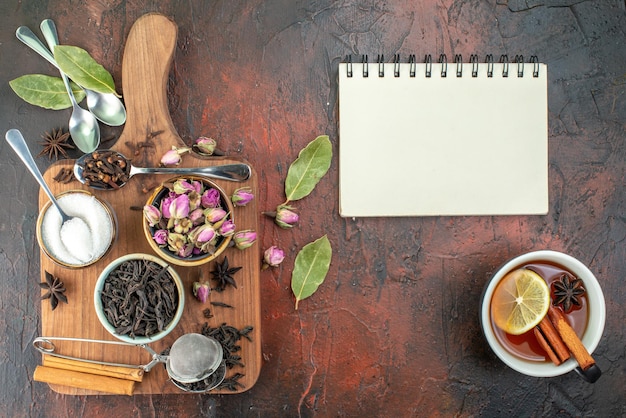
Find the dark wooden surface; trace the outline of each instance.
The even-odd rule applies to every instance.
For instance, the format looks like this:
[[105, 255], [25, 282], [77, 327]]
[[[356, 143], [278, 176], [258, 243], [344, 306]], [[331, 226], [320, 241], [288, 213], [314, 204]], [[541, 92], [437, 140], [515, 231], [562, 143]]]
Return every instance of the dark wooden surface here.
[[[261, 219], [257, 254], [274, 243], [287, 251], [282, 267], [262, 272], [263, 365], [258, 383], [240, 395], [64, 396], [52, 392], [46, 385], [32, 381], [33, 370], [41, 360], [30, 344], [40, 331], [39, 253], [34, 232], [38, 187], [6, 143], [0, 141], [0, 176], [3, 186], [0, 215], [0, 416], [428, 416], [624, 416], [626, 412], [625, 314], [626, 238], [625, 198], [626, 50], [626, 13], [624, 1], [528, 0], [359, 2], [303, 1], [63, 1], [6, 0], [0, 6], [0, 117], [2, 129], [20, 128], [36, 154], [41, 133], [67, 124], [69, 111], [47, 111], [21, 102], [6, 83], [25, 73], [55, 74], [52, 67], [14, 38], [15, 28], [24, 24], [37, 31], [41, 19], [54, 18], [62, 43], [82, 46], [112, 72], [121, 92], [121, 61], [125, 39], [134, 20], [148, 12], [158, 11], [172, 18], [180, 29], [169, 82], [169, 106], [176, 129], [187, 142], [200, 135], [213, 136], [228, 154], [251, 162], [259, 174], [259, 210], [271, 210], [284, 200], [283, 183], [287, 167], [307, 141], [328, 133], [337, 153], [337, 64], [348, 54], [458, 54], [537, 54], [549, 67], [549, 113], [550, 213], [546, 216], [343, 219], [338, 216], [336, 159], [314, 193], [297, 204], [302, 220], [297, 229], [278, 230], [269, 219]], [[595, 356], [604, 373], [596, 385], [588, 385], [573, 373], [552, 379], [527, 378], [504, 366], [486, 346], [478, 326], [477, 313], [481, 290], [491, 273], [504, 261], [523, 252], [540, 249], [560, 250], [578, 257], [597, 274], [606, 294], [607, 326]], [[329, 275], [317, 293], [295, 311], [289, 283], [295, 254], [303, 245], [327, 233], [335, 251]], [[374, 190], [372, 201], [392, 205], [394, 197]], [[119, 136], [120, 129], [104, 129], [105, 138]], [[51, 162], [39, 157], [40, 169]]]

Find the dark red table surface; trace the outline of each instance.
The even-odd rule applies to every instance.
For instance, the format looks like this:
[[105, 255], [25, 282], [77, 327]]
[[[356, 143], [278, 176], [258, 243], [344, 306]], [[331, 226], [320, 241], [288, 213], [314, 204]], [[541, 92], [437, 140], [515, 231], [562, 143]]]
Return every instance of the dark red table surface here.
[[[36, 154], [41, 133], [67, 124], [70, 111], [49, 111], [32, 106], [15, 97], [7, 81], [29, 72], [56, 75], [52, 67], [14, 38], [16, 27], [26, 25], [37, 31], [41, 19], [54, 18], [62, 43], [83, 46], [112, 73], [121, 92], [121, 61], [127, 34], [137, 17], [155, 11], [172, 18], [179, 27], [177, 47], [169, 78], [169, 106], [175, 127], [187, 142], [201, 135], [214, 137], [229, 155], [250, 161], [259, 174], [259, 209], [269, 211], [284, 200], [283, 184], [288, 166], [305, 144], [320, 134], [329, 134], [335, 154], [330, 171], [311, 195], [297, 204], [302, 222], [293, 230], [280, 230], [268, 219], [261, 219], [257, 252], [276, 244], [287, 251], [283, 266], [262, 272], [262, 370], [256, 385], [239, 395], [63, 396], [31, 378], [41, 360], [30, 344], [40, 331], [39, 249], [35, 237], [38, 187], [6, 143], [0, 141], [0, 176], [3, 186], [0, 215], [0, 416], [563, 416], [626, 416], [625, 303], [626, 250], [625, 183], [626, 65], [626, 8], [623, 1], [523, 0], [387, 2], [363, 1], [115, 1], [9, 0], [0, 4], [0, 127], [21, 129]], [[337, 65], [350, 53], [371, 55], [446, 54], [537, 55], [549, 68], [549, 165], [550, 211], [544, 216], [342, 219], [338, 214], [338, 165]], [[606, 296], [607, 320], [604, 335], [594, 355], [604, 373], [596, 385], [587, 384], [573, 373], [548, 379], [526, 377], [503, 365], [488, 347], [479, 328], [477, 312], [482, 287], [499, 264], [520, 253], [542, 249], [564, 251], [582, 260], [598, 277]], [[295, 308], [289, 282], [295, 257], [301, 246], [327, 233], [335, 251], [328, 276], [318, 292]], [[374, 189], [373, 204], [393, 204], [393, 197]], [[103, 129], [104, 139], [117, 138], [120, 128]], [[45, 157], [37, 160], [42, 170], [51, 163]], [[522, 164], [511, 155], [511, 165]]]

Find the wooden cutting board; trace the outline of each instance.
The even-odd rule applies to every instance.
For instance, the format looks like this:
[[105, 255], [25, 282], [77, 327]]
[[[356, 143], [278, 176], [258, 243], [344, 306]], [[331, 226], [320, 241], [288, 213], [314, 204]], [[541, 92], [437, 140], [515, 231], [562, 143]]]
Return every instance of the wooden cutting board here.
[[[164, 152], [172, 147], [185, 145], [173, 126], [169, 113], [166, 93], [169, 69], [175, 52], [177, 31], [176, 24], [162, 15], [148, 14], [137, 20], [130, 31], [125, 48], [122, 67], [122, 85], [127, 114], [127, 121], [120, 137], [113, 148], [123, 153], [139, 166], [156, 166]], [[42, 301], [42, 336], [55, 337], [73, 337], [115, 341], [114, 337], [107, 333], [96, 317], [93, 301], [95, 281], [105, 266], [118, 257], [131, 253], [143, 253], [154, 254], [146, 240], [142, 228], [142, 212], [130, 208], [143, 206], [149, 197], [148, 190], [171, 177], [160, 175], [138, 175], [132, 178], [126, 186], [117, 191], [99, 191], [90, 189], [75, 181], [68, 184], [57, 183], [52, 179], [61, 169], [73, 167], [74, 160], [63, 160], [54, 164], [45, 172], [44, 177], [54, 193], [79, 189], [88, 190], [111, 205], [117, 217], [118, 233], [116, 241], [107, 255], [93, 265], [80, 269], [69, 269], [56, 265], [41, 252], [41, 281], [47, 271], [60, 278], [65, 284], [69, 304], [61, 304], [52, 312], [48, 300]], [[229, 247], [217, 260], [227, 256], [231, 266], [244, 266], [235, 276], [238, 289], [229, 288], [222, 293], [212, 292], [209, 299], [233, 305], [234, 309], [215, 307], [207, 303], [203, 305], [192, 296], [192, 283], [200, 277], [209, 278], [215, 262], [192, 268], [175, 267], [186, 287], [184, 314], [177, 328], [167, 337], [149, 345], [157, 352], [169, 348], [178, 337], [186, 333], [200, 332], [204, 322], [215, 328], [223, 323], [237, 327], [253, 326], [252, 341], [244, 339], [240, 342], [243, 368], [235, 367], [227, 372], [227, 377], [237, 372], [246, 375], [238, 381], [245, 386], [236, 391], [218, 390], [209, 393], [239, 393], [251, 388], [259, 376], [261, 365], [260, 270], [260, 250], [257, 243], [244, 251]], [[152, 358], [141, 348], [78, 342], [57, 342], [57, 352], [89, 359], [135, 364], [147, 364]], [[169, 382], [165, 368], [157, 364], [134, 389], [136, 394], [185, 393]], [[249, 206], [236, 208], [233, 215], [238, 230], [258, 230], [258, 212], [255, 200]], [[196, 167], [241, 162], [233, 158], [219, 157], [201, 159], [185, 154], [181, 166]], [[256, 196], [258, 191], [257, 177], [255, 171], [247, 182], [216, 181], [229, 196], [237, 187], [250, 186]], [[58, 393], [80, 395], [102, 393], [56, 385], [50, 385]], [[40, 190], [39, 207], [43, 207], [48, 201], [46, 195]], [[211, 308], [212, 318], [205, 318], [203, 310]]]

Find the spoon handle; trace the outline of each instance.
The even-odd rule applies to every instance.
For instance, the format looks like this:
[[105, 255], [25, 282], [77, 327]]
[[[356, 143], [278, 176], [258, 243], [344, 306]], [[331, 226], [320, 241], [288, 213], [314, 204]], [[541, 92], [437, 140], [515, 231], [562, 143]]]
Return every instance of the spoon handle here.
[[36, 52], [59, 70], [59, 67], [55, 60], [53, 55], [40, 40], [32, 31], [31, 29], [25, 26], [20, 26], [16, 31], [16, 37], [22, 42]]
[[251, 168], [246, 164], [239, 163], [235, 164], [228, 164], [215, 166], [188, 168], [175, 168], [151, 167], [149, 168], [131, 167], [131, 175], [138, 174], [181, 174], [179, 175], [191, 174], [204, 175], [208, 177], [233, 181], [244, 181], [250, 178], [251, 174]]
[[10, 129], [5, 136], [7, 142], [14, 150], [37, 181], [41, 187], [61, 214], [62, 218], [66, 219], [66, 216], [58, 204], [54, 196], [45, 181], [38, 168], [20, 131], [16, 129]]
[[[58, 40], [58, 36], [56, 27], [54, 23], [51, 19], [45, 19], [40, 23], [40, 28], [50, 50], [50, 51], [54, 51], [54, 47], [59, 44]], [[63, 81], [68, 94], [73, 106], [74, 107], [78, 106], [70, 85], [68, 78], [63, 71], [59, 69], [60, 74]]]

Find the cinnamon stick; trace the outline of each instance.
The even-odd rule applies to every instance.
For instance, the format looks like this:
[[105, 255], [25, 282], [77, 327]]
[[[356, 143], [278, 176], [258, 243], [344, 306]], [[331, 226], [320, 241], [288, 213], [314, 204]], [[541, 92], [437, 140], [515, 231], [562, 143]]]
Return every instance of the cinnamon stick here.
[[534, 333], [539, 343], [546, 352], [552, 361], [558, 366], [570, 358], [570, 354], [568, 349], [561, 337], [547, 316], [542, 319], [542, 320], [536, 328], [535, 327]]
[[545, 338], [541, 332], [538, 327], [535, 327], [533, 331], [536, 338], [539, 344], [547, 354], [550, 359], [557, 366], [563, 363], [562, 362], [557, 355]]
[[37, 366], [34, 373], [34, 380], [50, 384], [54, 384], [115, 394], [132, 395], [134, 390], [135, 382], [131, 380], [102, 376], [86, 373], [43, 366]]
[[67, 359], [56, 356], [48, 355], [43, 355], [43, 366], [53, 367], [54, 368], [111, 377], [122, 379], [132, 380], [136, 382], [142, 382], [144, 372], [141, 368], [136, 368], [98, 364], [79, 360]]
[[569, 350], [576, 360], [583, 371], [588, 369], [596, 363], [591, 356], [578, 337], [576, 333], [566, 320], [562, 312], [557, 308], [550, 306], [548, 312], [548, 316], [558, 333]]

